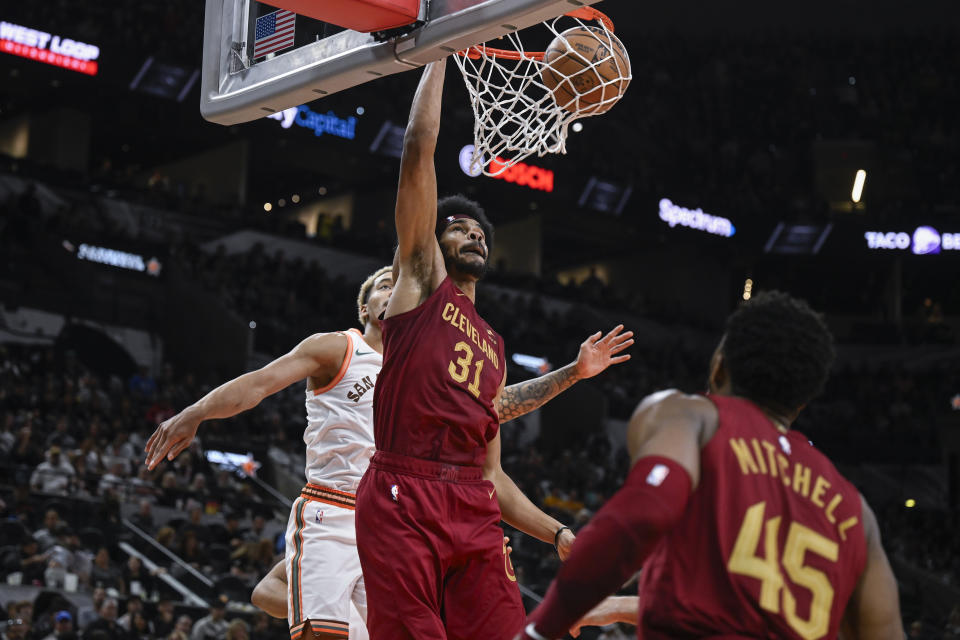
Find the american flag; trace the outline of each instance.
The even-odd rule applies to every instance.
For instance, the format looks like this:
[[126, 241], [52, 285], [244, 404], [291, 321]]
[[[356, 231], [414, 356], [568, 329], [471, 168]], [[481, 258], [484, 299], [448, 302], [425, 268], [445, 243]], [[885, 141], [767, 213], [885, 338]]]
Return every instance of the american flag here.
[[256, 22], [254, 48], [253, 57], [256, 58], [288, 48], [294, 44], [295, 13], [285, 10], [279, 10], [257, 18]]

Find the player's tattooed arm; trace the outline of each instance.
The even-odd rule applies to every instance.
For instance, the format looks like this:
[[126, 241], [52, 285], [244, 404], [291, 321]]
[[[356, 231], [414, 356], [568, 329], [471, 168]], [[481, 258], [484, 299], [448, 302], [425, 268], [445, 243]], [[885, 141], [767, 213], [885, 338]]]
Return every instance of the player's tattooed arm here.
[[620, 324], [603, 337], [600, 331], [588, 337], [581, 345], [576, 361], [557, 370], [534, 379], [508, 386], [503, 391], [499, 400], [498, 411], [501, 424], [535, 410], [578, 381], [599, 374], [612, 364], [620, 363], [630, 359], [630, 354], [619, 355], [633, 344], [633, 332], [629, 331], [622, 333], [624, 326]]

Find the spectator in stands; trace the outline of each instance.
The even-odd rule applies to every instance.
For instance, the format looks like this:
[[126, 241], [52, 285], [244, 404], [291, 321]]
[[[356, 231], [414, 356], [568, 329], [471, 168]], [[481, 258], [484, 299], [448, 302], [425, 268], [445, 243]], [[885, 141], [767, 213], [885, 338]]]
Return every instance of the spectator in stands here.
[[152, 621], [156, 638], [166, 638], [173, 632], [177, 622], [174, 612], [174, 606], [172, 601], [168, 599], [162, 599], [156, 603], [156, 614]]
[[176, 552], [176, 532], [171, 526], [164, 526], [157, 531], [156, 538], [157, 542], [169, 550]]
[[42, 582], [47, 560], [47, 555], [40, 552], [39, 545], [34, 538], [26, 538], [19, 546], [6, 548], [0, 561], [4, 576], [16, 572], [22, 573], [21, 584], [30, 584]]
[[56, 542], [56, 530], [62, 524], [58, 512], [54, 509], [48, 509], [45, 513], [42, 528], [34, 532], [33, 536], [39, 543], [41, 550], [45, 551], [53, 546]]
[[90, 582], [108, 589], [112, 588], [122, 593], [124, 589], [119, 569], [115, 566], [110, 557], [109, 550], [105, 547], [100, 547], [95, 555], [90, 575]]
[[225, 619], [225, 608], [227, 603], [227, 599], [224, 595], [213, 600], [209, 610], [209, 615], [198, 620], [191, 631], [190, 640], [223, 640], [229, 625]]
[[70, 612], [66, 610], [60, 610], [54, 616], [54, 625], [51, 633], [44, 637], [43, 640], [76, 640], [76, 635], [73, 624], [73, 618]]
[[[152, 504], [149, 499], [141, 498], [138, 504], [138, 510], [131, 518], [131, 522], [148, 534], [152, 534], [154, 529], [154, 520], [152, 512]], [[146, 467], [142, 467], [141, 471], [147, 471]]]
[[69, 425], [69, 420], [67, 416], [61, 414], [56, 421], [54, 431], [49, 434], [46, 439], [45, 444], [47, 448], [57, 446], [62, 449], [69, 450], [73, 449], [77, 444], [76, 439], [70, 434]]
[[177, 620], [176, 624], [173, 630], [168, 636], [168, 640], [191, 640], [193, 623], [192, 619], [187, 615], [181, 615]]
[[106, 590], [101, 586], [95, 584], [92, 596], [92, 602], [90, 607], [84, 607], [79, 609], [78, 614], [78, 627], [84, 630], [91, 624], [99, 618], [99, 613], [102, 605], [106, 598]]
[[180, 539], [181, 541], [177, 553], [185, 562], [191, 565], [195, 568], [199, 568], [203, 560], [203, 551], [195, 530], [187, 529]]
[[28, 415], [23, 426], [19, 430], [17, 434], [17, 439], [10, 454], [10, 459], [14, 464], [24, 467], [33, 468], [42, 462], [42, 456], [39, 448], [33, 440], [32, 415]]
[[228, 626], [225, 635], [225, 640], [250, 640], [249, 628], [246, 622], [240, 619], [233, 619]]
[[93, 640], [95, 633], [100, 632], [104, 633], [107, 640], [126, 640], [126, 632], [117, 624], [118, 608], [118, 603], [116, 599], [111, 597], [106, 597], [100, 606], [98, 618], [85, 627], [83, 631], [83, 640]]
[[12, 618], [7, 620], [5, 628], [0, 636], [0, 640], [25, 640], [30, 631], [30, 624], [25, 620], [18, 618]]
[[112, 492], [113, 494], [123, 495], [125, 491], [127, 483], [127, 471], [128, 465], [124, 462], [115, 460], [110, 466], [109, 472], [102, 475], [101, 479], [98, 486], [98, 495], [105, 496]]
[[128, 634], [130, 640], [150, 640], [155, 637], [155, 632], [151, 623], [141, 611], [134, 615], [132, 622], [132, 627]]
[[88, 583], [92, 566], [89, 553], [81, 549], [77, 534], [67, 524], [60, 524], [57, 528], [57, 543], [48, 551], [48, 562], [45, 574], [45, 584], [49, 587], [63, 588], [66, 573], [76, 574], [80, 583], [84, 585]]
[[36, 491], [66, 495], [76, 475], [75, 470], [66, 457], [61, 455], [61, 450], [59, 446], [53, 446], [48, 449], [47, 459], [36, 467], [31, 476], [30, 485]]
[[240, 522], [238, 514], [233, 509], [227, 512], [225, 519], [225, 528], [227, 536], [227, 540], [231, 548], [236, 548], [242, 543], [242, 539], [244, 535], [240, 527]]
[[148, 368], [144, 366], [140, 366], [137, 372], [129, 379], [128, 387], [132, 392], [143, 397], [152, 397], [157, 388], [156, 382], [149, 373]]
[[135, 595], [144, 596], [151, 594], [155, 587], [155, 576], [143, 566], [141, 559], [138, 556], [130, 555], [124, 567], [122, 577], [122, 581], [131, 596]]
[[256, 513], [253, 517], [250, 529], [246, 532], [244, 537], [247, 542], [257, 542], [266, 537], [264, 532], [266, 524], [266, 518], [260, 513]]
[[126, 610], [124, 614], [117, 619], [117, 624], [129, 633], [133, 630], [133, 622], [135, 616], [142, 614], [143, 608], [143, 601], [140, 595], [131, 594], [127, 599], [126, 604]]

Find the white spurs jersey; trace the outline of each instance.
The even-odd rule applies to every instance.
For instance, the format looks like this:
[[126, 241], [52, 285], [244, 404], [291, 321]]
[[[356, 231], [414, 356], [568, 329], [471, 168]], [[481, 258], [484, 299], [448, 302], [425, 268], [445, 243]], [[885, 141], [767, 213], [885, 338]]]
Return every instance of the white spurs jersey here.
[[307, 427], [304, 433], [306, 448], [306, 464], [305, 473], [307, 482], [354, 494], [375, 450], [373, 430], [373, 408], [374, 386], [383, 364], [382, 355], [367, 344], [355, 328], [343, 333], [350, 343], [341, 367], [330, 383], [321, 389], [306, 390]]

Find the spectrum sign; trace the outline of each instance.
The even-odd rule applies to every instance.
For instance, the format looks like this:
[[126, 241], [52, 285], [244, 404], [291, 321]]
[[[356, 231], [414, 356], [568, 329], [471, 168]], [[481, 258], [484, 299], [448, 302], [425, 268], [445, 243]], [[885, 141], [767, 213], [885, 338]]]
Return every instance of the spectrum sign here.
[[692, 210], [676, 205], [670, 199], [664, 198], [659, 201], [659, 218], [668, 223], [671, 228], [677, 225], [725, 237], [732, 237], [737, 230], [729, 219], [705, 213], [699, 208]]
[[[554, 171], [518, 162], [504, 169], [509, 162], [499, 157], [495, 157], [489, 161], [489, 171], [498, 173], [490, 177], [533, 189], [552, 193], [554, 186]], [[459, 163], [462, 170], [467, 176], [478, 177], [482, 172], [480, 163], [473, 163], [472, 160], [475, 149], [474, 145], [465, 145], [459, 152]]]
[[6, 53], [90, 75], [96, 75], [98, 70], [99, 47], [46, 32], [3, 21], [0, 21], [0, 52]]
[[912, 235], [905, 232], [888, 232], [868, 231], [864, 234], [869, 250], [909, 250], [915, 255], [927, 255], [938, 254], [942, 251], [960, 251], [960, 233], [941, 233], [931, 226], [920, 226], [915, 229]]
[[266, 117], [279, 121], [282, 128], [287, 129], [294, 124], [300, 127], [312, 130], [315, 136], [321, 136], [325, 133], [350, 140], [355, 139], [357, 119], [352, 116], [345, 118], [339, 118], [333, 111], [329, 111], [325, 114], [315, 112], [305, 105], [292, 107], [270, 115]]

